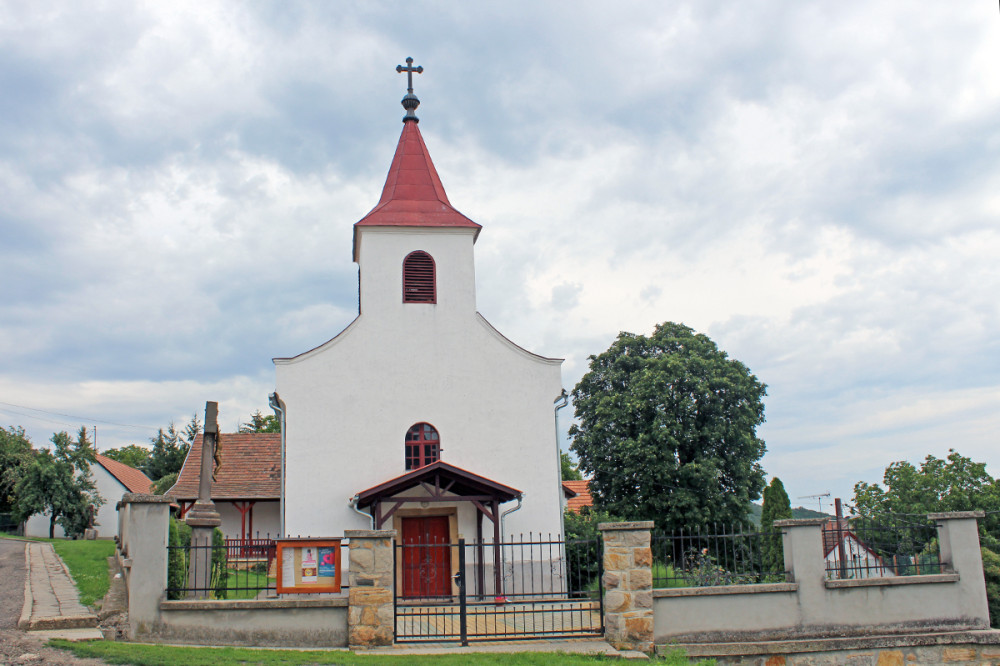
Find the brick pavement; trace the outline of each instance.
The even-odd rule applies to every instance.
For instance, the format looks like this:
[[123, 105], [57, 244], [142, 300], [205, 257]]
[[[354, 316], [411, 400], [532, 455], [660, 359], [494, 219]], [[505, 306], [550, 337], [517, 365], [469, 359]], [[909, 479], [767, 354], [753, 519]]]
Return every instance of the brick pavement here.
[[92, 611], [80, 604], [77, 590], [65, 565], [55, 552], [51, 544], [44, 542], [27, 542], [25, 550], [25, 566], [26, 572], [25, 601], [18, 627], [27, 631], [88, 628], [97, 627], [97, 618]]

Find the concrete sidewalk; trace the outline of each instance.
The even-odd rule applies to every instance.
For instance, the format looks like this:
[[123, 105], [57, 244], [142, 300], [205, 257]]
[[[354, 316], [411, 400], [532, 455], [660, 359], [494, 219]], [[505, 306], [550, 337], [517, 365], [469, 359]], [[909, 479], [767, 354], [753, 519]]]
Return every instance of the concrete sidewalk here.
[[41, 631], [90, 629], [96, 639], [102, 636], [96, 628], [98, 621], [94, 613], [80, 604], [76, 588], [66, 566], [58, 556], [50, 543], [26, 541], [25, 546], [25, 589], [24, 602], [18, 628], [25, 631]]

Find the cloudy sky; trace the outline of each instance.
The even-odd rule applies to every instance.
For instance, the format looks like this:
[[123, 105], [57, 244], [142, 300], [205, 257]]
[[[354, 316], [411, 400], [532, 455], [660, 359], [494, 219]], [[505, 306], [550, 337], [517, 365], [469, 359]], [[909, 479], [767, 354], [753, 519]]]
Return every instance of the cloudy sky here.
[[855, 480], [877, 481], [887, 462], [958, 450], [1000, 471], [1000, 21], [996, 3], [873, 0], [838, 2], [409, 2], [0, 2], [0, 424], [23, 425], [38, 445], [57, 430], [97, 425], [100, 449], [145, 441], [172, 420], [182, 423], [217, 399], [225, 431], [266, 405], [275, 378], [271, 357], [296, 355], [330, 338], [350, 322], [356, 311], [356, 266], [351, 263], [351, 226], [377, 202], [400, 130], [405, 79], [393, 69], [409, 55], [426, 70], [415, 81], [422, 131], [453, 205], [484, 226], [477, 247], [478, 308], [498, 329], [533, 352], [566, 358], [562, 382], [570, 390], [586, 370], [587, 356], [604, 350], [620, 330], [649, 334], [657, 322], [676, 320], [705, 333], [768, 384], [765, 469], [782, 478], [792, 498], [827, 492], [848, 498]]

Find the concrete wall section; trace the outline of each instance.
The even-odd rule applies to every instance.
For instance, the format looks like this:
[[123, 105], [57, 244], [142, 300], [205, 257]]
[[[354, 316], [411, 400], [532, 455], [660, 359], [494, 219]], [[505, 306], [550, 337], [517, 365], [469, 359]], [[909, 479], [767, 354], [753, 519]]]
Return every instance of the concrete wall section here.
[[783, 529], [786, 564], [793, 580], [787, 583], [655, 590], [654, 595], [654, 639], [657, 644], [675, 642], [708, 643], [906, 633], [972, 631], [989, 629], [989, 619], [975, 517], [962, 514], [937, 514], [943, 574], [827, 581], [822, 550], [821, 520], [778, 521], [775, 526]]
[[158, 624], [160, 612], [159, 605], [166, 598], [168, 522], [170, 497], [138, 494], [125, 494], [122, 499], [123, 511], [122, 531], [119, 537], [118, 561], [124, 574], [128, 599], [129, 636], [134, 639], [148, 633]]
[[166, 601], [161, 603], [159, 619], [144, 636], [145, 639], [188, 644], [272, 647], [345, 647], [347, 643], [347, 597], [320, 599], [256, 600], [232, 601]]

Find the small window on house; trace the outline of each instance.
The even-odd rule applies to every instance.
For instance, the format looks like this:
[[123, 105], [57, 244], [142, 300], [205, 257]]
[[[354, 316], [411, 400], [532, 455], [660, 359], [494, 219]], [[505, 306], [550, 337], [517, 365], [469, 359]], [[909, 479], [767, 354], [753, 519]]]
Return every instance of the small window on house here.
[[412, 426], [407, 432], [405, 438], [405, 469], [414, 470], [440, 460], [440, 446], [439, 435], [434, 427], [426, 423], [419, 423]]
[[436, 303], [436, 291], [435, 264], [433, 258], [424, 251], [415, 251], [406, 256], [403, 262], [403, 303]]

